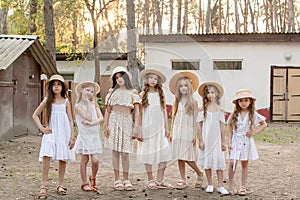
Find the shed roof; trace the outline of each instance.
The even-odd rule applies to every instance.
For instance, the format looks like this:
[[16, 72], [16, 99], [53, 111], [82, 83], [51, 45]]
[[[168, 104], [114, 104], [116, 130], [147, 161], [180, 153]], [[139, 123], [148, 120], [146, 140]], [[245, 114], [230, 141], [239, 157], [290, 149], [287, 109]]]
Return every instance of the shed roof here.
[[195, 42], [300, 42], [300, 33], [213, 33], [211, 34], [171, 34], [165, 35], [161, 34], [157, 35], [139, 35], [139, 42], [160, 43], [172, 43]]
[[49, 76], [59, 73], [58, 72], [55, 66], [55, 65], [46, 51], [39, 41], [38, 36], [20, 35], [0, 35], [0, 70], [2, 69], [6, 69], [24, 52], [28, 49], [29, 49], [33, 56], [36, 61], [40, 64], [42, 72], [43, 73]]

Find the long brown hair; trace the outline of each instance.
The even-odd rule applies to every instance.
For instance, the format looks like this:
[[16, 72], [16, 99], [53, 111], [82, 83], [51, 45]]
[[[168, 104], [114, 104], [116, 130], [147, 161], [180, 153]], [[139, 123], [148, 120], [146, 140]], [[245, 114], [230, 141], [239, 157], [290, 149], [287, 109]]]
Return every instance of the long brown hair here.
[[54, 81], [59, 81], [61, 84], [62, 86], [61, 95], [65, 100], [67, 97], [67, 89], [65, 85], [62, 81], [58, 80], [53, 80], [48, 83], [47, 92], [47, 96], [46, 109], [47, 123], [49, 124], [51, 116], [52, 108], [52, 104], [54, 101], [55, 97], [54, 93], [52, 89], [54, 84]]
[[202, 100], [204, 115], [204, 119], [206, 118], [207, 114], [207, 109], [209, 101], [209, 98], [208, 100], [207, 96], [209, 92], [209, 89], [213, 87], [217, 93], [216, 97], [216, 101], [217, 105], [221, 105], [220, 96], [219, 97], [220, 93], [220, 90], [219, 92], [218, 88], [213, 85], [207, 85], [204, 89], [204, 94]]
[[[229, 118], [229, 125], [235, 130], [237, 129], [238, 115], [241, 111], [242, 109], [239, 105], [239, 100], [236, 100], [234, 104], [235, 104], [234, 109]], [[249, 98], [251, 102], [248, 107], [249, 115], [250, 125], [250, 129], [251, 131], [254, 124], [254, 113], [256, 109], [255, 108], [255, 103], [252, 98]]]
[[195, 107], [194, 109], [194, 104], [195, 100], [193, 97], [193, 92], [191, 83], [188, 78], [182, 77], [176, 82], [175, 99], [173, 105], [173, 111], [172, 116], [175, 117], [178, 110], [178, 105], [183, 95], [182, 94], [180, 91], [179, 85], [182, 80], [183, 80], [187, 83], [188, 87], [187, 93], [186, 95], [187, 97], [187, 101], [185, 105], [185, 109], [186, 113], [190, 115], [193, 114]]
[[[146, 81], [144, 82], [144, 86], [143, 88], [144, 94], [142, 98], [142, 106], [146, 108], [147, 107], [149, 106], [148, 97], [149, 87], [148, 80], [151, 74], [150, 73], [145, 76], [146, 77]], [[161, 82], [161, 78], [155, 74], [158, 78], [158, 81], [154, 88], [158, 91], [160, 99], [160, 103], [163, 110], [165, 109], [165, 98], [164, 93], [163, 91]]]

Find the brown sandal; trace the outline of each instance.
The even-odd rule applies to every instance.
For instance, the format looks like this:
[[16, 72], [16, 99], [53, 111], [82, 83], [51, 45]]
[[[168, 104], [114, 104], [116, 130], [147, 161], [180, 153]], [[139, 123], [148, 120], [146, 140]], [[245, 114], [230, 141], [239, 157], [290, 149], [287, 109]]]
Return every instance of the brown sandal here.
[[40, 188], [40, 191], [38, 195], [37, 193], [37, 199], [46, 199], [47, 197], [47, 192], [48, 188], [44, 185], [43, 184]]
[[58, 194], [62, 195], [66, 195], [67, 193], [67, 188], [66, 188], [61, 185], [59, 185], [59, 187], [58, 185], [56, 189]]
[[98, 187], [96, 181], [96, 177], [94, 178], [93, 179], [91, 175], [89, 176], [89, 180], [90, 182], [92, 187], [96, 190], [98, 190]]
[[82, 190], [88, 192], [94, 191], [94, 188], [88, 183], [84, 183], [86, 184], [82, 184], [81, 187]]

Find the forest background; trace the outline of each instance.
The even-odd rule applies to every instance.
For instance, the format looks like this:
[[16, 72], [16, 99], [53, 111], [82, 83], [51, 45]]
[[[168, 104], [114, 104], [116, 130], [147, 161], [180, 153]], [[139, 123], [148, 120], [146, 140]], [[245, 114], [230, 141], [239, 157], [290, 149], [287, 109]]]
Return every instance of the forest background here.
[[299, 32], [300, 28], [300, 0], [0, 0], [0, 34], [17, 35], [37, 35], [55, 61], [55, 53], [67, 53], [71, 55], [75, 53], [94, 53], [95, 59], [95, 81], [99, 74], [98, 57], [98, 52], [128, 52], [129, 68], [136, 68], [133, 61], [137, 58], [143, 61], [143, 44], [138, 43], [138, 34], [208, 34], [231, 33], [276, 33]]

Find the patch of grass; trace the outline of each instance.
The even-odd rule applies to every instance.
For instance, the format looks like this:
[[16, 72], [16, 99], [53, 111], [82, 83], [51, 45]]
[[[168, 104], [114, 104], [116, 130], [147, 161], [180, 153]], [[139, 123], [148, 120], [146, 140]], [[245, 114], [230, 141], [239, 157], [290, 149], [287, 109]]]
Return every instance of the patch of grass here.
[[300, 140], [300, 130], [296, 128], [267, 128], [262, 132], [256, 135], [254, 138], [256, 141], [260, 141], [265, 142], [277, 144], [285, 144], [299, 142]]

